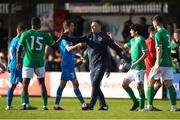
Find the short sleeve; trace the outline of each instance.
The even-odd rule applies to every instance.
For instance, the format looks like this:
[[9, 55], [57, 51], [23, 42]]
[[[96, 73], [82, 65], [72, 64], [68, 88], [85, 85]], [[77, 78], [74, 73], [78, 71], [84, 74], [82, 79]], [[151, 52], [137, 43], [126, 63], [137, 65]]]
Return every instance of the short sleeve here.
[[138, 43], [140, 47], [141, 51], [146, 51], [147, 49], [146, 42], [144, 38], [142, 37], [141, 37], [138, 42]]
[[144, 39], [141, 39], [139, 42], [141, 50], [144, 51], [148, 50], [147, 49], [147, 47]]
[[158, 33], [156, 33], [155, 36], [155, 42], [156, 46], [160, 46], [161, 48], [162, 44], [162, 39], [160, 34]]
[[63, 39], [62, 39], [61, 43], [64, 47], [70, 44], [67, 43], [69, 42], [67, 41]]
[[50, 45], [54, 44], [54, 40], [53, 40], [52, 36], [51, 36], [47, 34], [46, 35], [47, 40], [46, 44], [49, 46], [52, 46]]
[[22, 34], [18, 42], [18, 44], [24, 45], [24, 42], [26, 38], [26, 33], [25, 32], [23, 33]]
[[131, 40], [124, 44], [124, 46], [129, 46], [127, 47], [131, 48], [131, 44], [132, 38]]

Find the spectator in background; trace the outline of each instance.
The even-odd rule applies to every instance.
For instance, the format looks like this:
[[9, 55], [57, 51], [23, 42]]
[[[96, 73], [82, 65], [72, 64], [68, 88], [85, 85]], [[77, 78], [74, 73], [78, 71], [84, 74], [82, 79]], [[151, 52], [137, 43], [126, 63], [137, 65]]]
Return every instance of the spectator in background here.
[[8, 50], [7, 51], [8, 41], [8, 30], [4, 27], [4, 23], [2, 19], [0, 19], [0, 52], [2, 52], [6, 54]]
[[124, 41], [125, 42], [129, 41], [131, 38], [130, 31], [130, 27], [133, 23], [132, 20], [127, 20], [126, 22], [125, 20], [124, 27], [122, 33], [122, 34]]
[[[83, 53], [84, 49], [83, 51], [85, 45], [86, 47], [86, 44], [85, 44], [81, 44], [83, 45], [79, 48], [75, 49], [75, 63], [76, 61], [75, 66], [75, 71], [81, 72], [80, 71], [84, 70], [83, 66], [85, 65], [81, 63], [84, 63], [82, 61], [83, 57]], [[77, 64], [80, 63], [82, 64]]]
[[74, 24], [75, 25], [74, 32], [74, 36], [75, 36], [79, 37], [83, 35], [84, 27], [83, 28], [84, 19], [80, 16], [76, 16]]
[[[109, 48], [108, 52], [109, 54], [109, 63], [111, 64], [110, 69], [111, 67], [110, 71], [113, 72], [118, 72], [119, 70], [118, 66], [119, 64], [120, 59], [118, 55], [117, 54], [113, 49]], [[108, 65], [108, 64], [107, 63], [107, 65]]]
[[[7, 63], [5, 55], [3, 52], [0, 52], [0, 62], [2, 66], [2, 70], [6, 70], [7, 66]], [[4, 66], [4, 67], [3, 68], [3, 66]]]
[[90, 71], [89, 68], [89, 60], [88, 62], [89, 59], [88, 52], [87, 48], [86, 51], [85, 49], [83, 53], [83, 57], [86, 61], [84, 63], [85, 71]]
[[165, 24], [165, 28], [167, 29], [170, 34], [170, 38], [173, 38], [174, 30], [174, 28], [173, 23], [169, 22], [170, 23]]
[[4, 73], [6, 69], [6, 63], [4, 53], [1, 53], [0, 51], [0, 73]]
[[142, 27], [142, 34], [141, 35], [146, 39], [147, 39], [149, 35], [148, 32], [148, 25], [145, 23], [147, 22], [145, 17], [140, 17], [139, 19], [139, 23]]
[[55, 60], [54, 55], [53, 54], [49, 54], [47, 57], [46, 66], [45, 67], [46, 71], [60, 71], [60, 64], [56, 61]]
[[62, 59], [60, 51], [58, 49], [56, 50], [55, 51], [55, 55], [54, 59], [57, 63], [59, 67], [59, 71], [61, 71], [61, 66], [60, 65], [62, 61]]
[[174, 32], [174, 36], [173, 34], [174, 38], [171, 43], [171, 54], [173, 63], [173, 67], [175, 72], [180, 72], [180, 29], [176, 29]]

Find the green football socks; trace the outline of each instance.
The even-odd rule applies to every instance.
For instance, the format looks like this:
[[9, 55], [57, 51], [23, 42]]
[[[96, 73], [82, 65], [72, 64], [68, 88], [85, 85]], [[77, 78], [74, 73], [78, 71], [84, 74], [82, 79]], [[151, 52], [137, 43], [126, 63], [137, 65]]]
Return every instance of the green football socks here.
[[171, 102], [171, 105], [176, 105], [176, 92], [174, 86], [172, 84], [172, 86], [168, 88], [169, 93]]
[[22, 102], [22, 103], [26, 103], [26, 101], [29, 101], [29, 97], [27, 93], [23, 93], [21, 94]]
[[48, 97], [47, 93], [42, 93], [41, 97], [42, 97], [44, 107], [45, 106], [47, 106]]
[[148, 105], [152, 105], [153, 104], [154, 94], [155, 93], [154, 88], [149, 86], [148, 89], [148, 93], [147, 91], [148, 97]]
[[145, 100], [145, 95], [144, 90], [140, 90], [142, 91], [139, 91], [139, 109], [143, 109], [144, 108]]
[[129, 87], [124, 88], [125, 90], [133, 101], [133, 103], [137, 103], [138, 101], [134, 94], [133, 90], [128, 86]]

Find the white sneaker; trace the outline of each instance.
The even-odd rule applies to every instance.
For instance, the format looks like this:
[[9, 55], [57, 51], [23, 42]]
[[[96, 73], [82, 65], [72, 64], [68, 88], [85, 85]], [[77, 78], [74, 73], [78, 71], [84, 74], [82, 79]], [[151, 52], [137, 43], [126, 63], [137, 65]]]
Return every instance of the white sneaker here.
[[85, 103], [83, 103], [81, 108], [83, 109], [81, 110], [87, 110], [88, 109], [88, 105]]
[[6, 110], [10, 110], [10, 106], [8, 106], [4, 109]]
[[171, 107], [170, 111], [173, 112], [179, 111], [180, 109], [176, 109], [178, 108], [175, 106], [171, 106]]
[[29, 104], [25, 104], [26, 108], [29, 108], [30, 107]]
[[144, 111], [153, 111], [153, 109], [152, 105], [147, 105], [144, 109]]

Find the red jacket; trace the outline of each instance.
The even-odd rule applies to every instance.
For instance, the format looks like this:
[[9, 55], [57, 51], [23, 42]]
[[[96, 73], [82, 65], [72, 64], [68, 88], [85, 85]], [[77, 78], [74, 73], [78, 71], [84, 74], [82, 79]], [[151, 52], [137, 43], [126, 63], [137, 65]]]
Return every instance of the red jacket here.
[[146, 39], [146, 43], [148, 51], [148, 54], [146, 58], [145, 59], [146, 70], [149, 70], [154, 66], [156, 58], [156, 53], [155, 42], [153, 38], [150, 37]]

